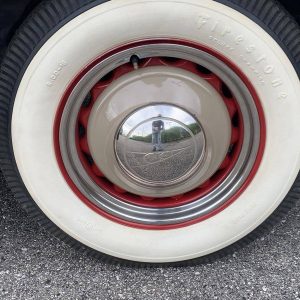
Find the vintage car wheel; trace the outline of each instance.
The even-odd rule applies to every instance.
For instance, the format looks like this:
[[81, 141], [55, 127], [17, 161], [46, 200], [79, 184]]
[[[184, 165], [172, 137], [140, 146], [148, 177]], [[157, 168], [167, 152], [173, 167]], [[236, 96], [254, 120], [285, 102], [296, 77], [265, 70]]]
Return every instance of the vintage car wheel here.
[[53, 0], [44, 2], [34, 11], [16, 34], [3, 60], [0, 78], [1, 132], [1, 166], [9, 184], [18, 199], [31, 216], [61, 239], [78, 248], [103, 259], [135, 264], [172, 264], [181, 265], [210, 260], [233, 251], [253, 240], [283, 216], [296, 200], [300, 152], [300, 87], [298, 75], [300, 71], [300, 32], [298, 26], [283, 8], [273, 0], [245, 1], [227, 0], [151, 0], [73, 1]]

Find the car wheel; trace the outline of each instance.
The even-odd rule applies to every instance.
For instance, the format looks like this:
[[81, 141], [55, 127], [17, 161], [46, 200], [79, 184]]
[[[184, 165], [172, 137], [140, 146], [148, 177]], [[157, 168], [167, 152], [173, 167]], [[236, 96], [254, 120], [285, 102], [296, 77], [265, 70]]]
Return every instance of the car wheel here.
[[57, 236], [78, 248], [103, 259], [135, 264], [172, 264], [181, 265], [210, 260], [233, 251], [252, 240], [281, 217], [297, 199], [300, 150], [300, 87], [298, 75], [300, 71], [300, 32], [298, 26], [282, 7], [273, 0], [250, 1], [172, 0], [73, 1], [53, 0], [41, 3], [17, 32], [3, 60], [0, 78], [1, 132], [0, 152], [2, 169], [12, 190], [29, 214]]

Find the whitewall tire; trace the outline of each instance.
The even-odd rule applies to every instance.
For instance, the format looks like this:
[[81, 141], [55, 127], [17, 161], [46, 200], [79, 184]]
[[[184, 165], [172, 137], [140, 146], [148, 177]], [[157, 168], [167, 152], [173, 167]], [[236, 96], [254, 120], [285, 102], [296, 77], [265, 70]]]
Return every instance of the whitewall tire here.
[[[66, 8], [63, 1], [51, 1], [39, 6], [37, 10], [21, 28], [4, 58], [0, 77], [1, 125], [1, 133], [6, 135], [1, 141], [1, 163], [8, 182], [25, 208], [57, 235], [80, 248], [84, 245], [90, 251], [106, 258], [111, 257], [139, 263], [188, 263], [202, 257], [215, 258], [222, 249], [231, 250], [254, 238], [257, 232], [243, 239], [257, 228], [262, 231], [276, 220], [294, 200], [295, 184], [300, 165], [300, 85], [299, 81], [300, 63], [295, 61], [300, 52], [300, 44], [290, 46], [288, 32], [285, 40], [276, 35], [280, 22], [268, 27], [264, 26], [265, 18], [254, 23], [255, 13], [239, 5], [233, 5], [231, 1], [192, 0], [131, 0], [89, 1], [74, 1], [72, 6]], [[198, 222], [173, 228], [141, 228], [118, 222], [98, 212], [80, 198], [66, 179], [59, 166], [54, 140], [54, 126], [61, 100], [78, 74], [99, 57], [115, 48], [137, 41], [158, 39], [182, 40], [201, 45], [231, 62], [251, 84], [259, 99], [265, 122], [264, 147], [259, 164], [244, 190], [225, 208]], [[54, 19], [55, 25], [50, 23], [46, 15], [51, 15], [54, 5], [64, 16], [60, 19]], [[274, 1], [260, 0], [273, 6], [273, 10], [280, 9]], [[34, 44], [30, 44], [26, 33], [33, 37]], [[300, 32], [291, 19], [290, 23]], [[283, 10], [284, 18], [290, 18]]]

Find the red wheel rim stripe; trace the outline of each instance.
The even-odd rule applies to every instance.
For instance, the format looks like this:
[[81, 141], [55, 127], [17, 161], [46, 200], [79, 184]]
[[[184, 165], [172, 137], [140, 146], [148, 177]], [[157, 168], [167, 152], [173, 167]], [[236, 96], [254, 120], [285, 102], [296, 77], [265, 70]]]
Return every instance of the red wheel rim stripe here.
[[[220, 53], [206, 46], [197, 44], [193, 42], [175, 39], [159, 39], [151, 40], [137, 41], [120, 46], [109, 51], [97, 58], [88, 65], [79, 73], [68, 87], [62, 98], [55, 118], [54, 127], [54, 144], [57, 161], [63, 176], [70, 187], [80, 200], [97, 213], [110, 220], [120, 224], [140, 229], [161, 230], [174, 229], [195, 224], [205, 220], [221, 212], [239, 198], [239, 197], [247, 188], [255, 176], [258, 170], [263, 157], [266, 138], [266, 125], [262, 106], [260, 100], [254, 87], [252, 84], [242, 71], [233, 63]], [[257, 109], [260, 121], [260, 128], [261, 132], [260, 139], [260, 144], [255, 163], [248, 177], [240, 189], [225, 203], [216, 209], [214, 211], [196, 219], [178, 224], [164, 225], [148, 225], [127, 221], [114, 216], [102, 210], [83, 195], [73, 182], [66, 171], [60, 151], [59, 136], [60, 121], [66, 103], [72, 91], [83, 76], [90, 70], [100, 62], [118, 52], [134, 47], [141, 46], [147, 44], [164, 44], [162, 43], [178, 44], [195, 48], [208, 53], [216, 57], [228, 66], [237, 74], [247, 87], [253, 98]]]

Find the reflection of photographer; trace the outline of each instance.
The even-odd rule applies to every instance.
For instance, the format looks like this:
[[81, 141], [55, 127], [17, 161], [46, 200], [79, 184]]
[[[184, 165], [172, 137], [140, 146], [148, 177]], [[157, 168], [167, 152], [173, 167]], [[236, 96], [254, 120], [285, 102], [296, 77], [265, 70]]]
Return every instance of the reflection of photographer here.
[[[161, 138], [161, 134], [164, 129], [164, 122], [161, 120], [155, 120], [157, 121], [153, 121], [152, 126], [152, 137], [153, 151], [162, 151], [163, 149], [162, 150]], [[161, 117], [161, 115], [158, 115], [158, 117]]]

